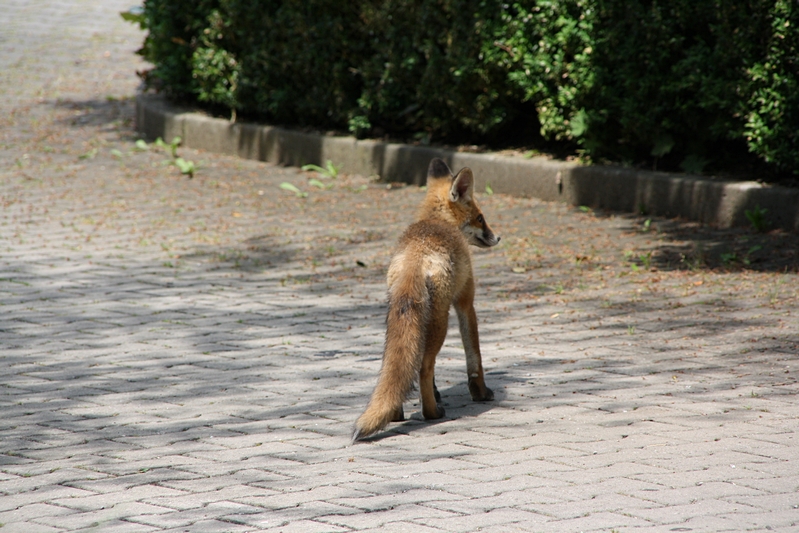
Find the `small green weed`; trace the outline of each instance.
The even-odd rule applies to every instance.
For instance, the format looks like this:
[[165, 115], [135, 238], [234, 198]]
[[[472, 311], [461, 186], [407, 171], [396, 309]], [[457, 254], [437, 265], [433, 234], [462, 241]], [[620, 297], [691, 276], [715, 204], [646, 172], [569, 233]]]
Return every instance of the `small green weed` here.
[[[166, 151], [172, 158], [163, 162], [163, 164], [176, 166], [183, 175], [187, 175], [191, 180], [197, 170], [197, 165], [192, 161], [178, 156], [177, 150], [183, 140], [177, 135], [170, 143], [165, 143], [161, 137], [157, 138], [153, 145]], [[145, 141], [140, 139], [135, 142], [134, 146], [134, 150], [139, 151], [145, 151], [149, 150], [149, 146]]]
[[752, 210], [745, 210], [745, 215], [756, 232], [763, 232], [767, 231], [771, 224], [767, 219], [766, 216], [768, 209], [762, 208], [758, 205]]
[[751, 255], [756, 252], [762, 249], [762, 246], [758, 245], [757, 245], [750, 247], [743, 259], [744, 264], [748, 265], [751, 264]]
[[706, 166], [711, 161], [701, 157], [694, 154], [690, 154], [684, 159], [680, 165], [680, 168], [685, 172], [691, 174], [701, 174]]
[[280, 183], [280, 188], [288, 191], [294, 193], [296, 197], [300, 198], [304, 198], [308, 196], [308, 193], [302, 191], [293, 184], [286, 182]]
[[652, 253], [651, 251], [644, 254], [639, 254], [638, 259], [641, 264], [644, 268], [648, 270], [651, 266]]
[[720, 256], [722, 262], [725, 266], [729, 265], [733, 263], [741, 263], [747, 266], [751, 264], [752, 260], [751, 256], [756, 252], [762, 249], [762, 246], [756, 245], [749, 248], [749, 249], [743, 256], [739, 257], [736, 251], [726, 253], [722, 253]]
[[322, 177], [334, 179], [338, 177], [341, 167], [334, 165], [331, 160], [327, 160], [324, 168], [317, 165], [312, 164], [308, 164], [301, 166], [302, 170], [307, 171], [312, 171], [316, 172], [322, 176]]
[[155, 147], [161, 148], [168, 152], [172, 157], [173, 159], [178, 157], [177, 154], [177, 147], [181, 144], [182, 140], [179, 136], [173, 138], [172, 142], [168, 144], [164, 142], [162, 138], [158, 137], [154, 143]]
[[662, 134], [656, 137], [653, 148], [651, 151], [651, 155], [657, 158], [662, 157], [670, 152], [674, 146], [675, 142], [672, 136], [666, 133], [667, 134]]
[[728, 265], [732, 263], [734, 263], [738, 261], [738, 257], [736, 252], [732, 251], [734, 252], [722, 253], [720, 256], [721, 260], [724, 265]]
[[176, 157], [173, 162], [179, 169], [183, 175], [188, 175], [189, 178], [193, 178], [196, 168], [194, 162], [190, 160], [186, 160], [181, 157]]
[[642, 270], [650, 270], [652, 259], [652, 253], [651, 251], [644, 253], [637, 254], [630, 250], [624, 252], [624, 259], [631, 262], [630, 266], [633, 272], [638, 272]]
[[333, 183], [326, 184], [316, 179], [310, 179], [308, 183], [313, 186], [323, 190], [329, 189], [333, 187]]

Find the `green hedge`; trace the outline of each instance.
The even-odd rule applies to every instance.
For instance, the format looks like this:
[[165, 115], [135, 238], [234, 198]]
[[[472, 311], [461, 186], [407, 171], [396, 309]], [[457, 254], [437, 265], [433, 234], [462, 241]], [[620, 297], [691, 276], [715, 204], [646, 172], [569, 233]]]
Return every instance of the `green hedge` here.
[[348, 130], [360, 136], [389, 134], [429, 140], [514, 141], [513, 136], [533, 128], [546, 140], [581, 150], [592, 157], [692, 171], [745, 168], [799, 174], [799, 4], [794, 0], [545, 0], [511, 3], [474, 0], [284, 0], [146, 0], [140, 22], [148, 32], [141, 54], [154, 65], [147, 82], [175, 98], [190, 99], [273, 122]]

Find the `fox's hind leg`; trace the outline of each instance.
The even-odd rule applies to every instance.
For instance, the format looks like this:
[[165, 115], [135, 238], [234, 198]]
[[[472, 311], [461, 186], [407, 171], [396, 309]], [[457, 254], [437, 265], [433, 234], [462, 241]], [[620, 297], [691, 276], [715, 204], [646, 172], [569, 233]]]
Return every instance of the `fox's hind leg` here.
[[401, 404], [399, 407], [395, 409], [392, 415], [391, 421], [394, 422], [404, 421], [405, 420], [403, 407]]
[[420, 394], [422, 406], [422, 412], [425, 419], [438, 419], [445, 416], [445, 411], [440, 403], [440, 395], [435, 385], [434, 376], [435, 361], [445, 339], [447, 331], [448, 313], [442, 313], [442, 316], [435, 317], [428, 327], [425, 342], [423, 358], [420, 374]]

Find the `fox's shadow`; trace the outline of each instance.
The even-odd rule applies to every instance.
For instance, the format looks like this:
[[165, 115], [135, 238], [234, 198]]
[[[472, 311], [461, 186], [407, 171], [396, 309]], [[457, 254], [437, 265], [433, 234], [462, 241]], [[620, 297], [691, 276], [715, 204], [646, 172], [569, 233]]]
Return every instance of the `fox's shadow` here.
[[[361, 442], [377, 442], [401, 435], [408, 435], [414, 431], [468, 417], [476, 417], [488, 412], [505, 399], [504, 391], [498, 390], [500, 380], [496, 380], [494, 390], [494, 399], [490, 401], [475, 401], [471, 399], [466, 381], [452, 385], [445, 389], [439, 389], [442, 404], [447, 412], [442, 419], [425, 420], [421, 412], [421, 406], [418, 398], [404, 402], [405, 420], [398, 422], [392, 422], [385, 428], [373, 436], [361, 439]], [[491, 376], [496, 376], [498, 372], [492, 372]]]

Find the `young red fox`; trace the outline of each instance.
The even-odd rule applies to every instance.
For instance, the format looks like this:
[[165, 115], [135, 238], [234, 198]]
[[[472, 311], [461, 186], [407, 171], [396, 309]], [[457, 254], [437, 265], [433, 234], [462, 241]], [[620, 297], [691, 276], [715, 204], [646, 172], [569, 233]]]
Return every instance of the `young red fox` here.
[[400, 239], [388, 271], [388, 305], [386, 338], [382, 366], [376, 386], [365, 412], [357, 419], [352, 437], [353, 441], [369, 436], [382, 429], [390, 422], [404, 420], [403, 403], [418, 378], [423, 416], [428, 420], [444, 417], [444, 408], [439, 404], [440, 396], [434, 382], [435, 360], [447, 333], [449, 308], [455, 306], [466, 357], [469, 390], [473, 401], [493, 400], [493, 393], [485, 384], [480, 352], [476, 316], [473, 304], [475, 288], [469, 244], [485, 248], [495, 246], [500, 240], [490, 229], [474, 199], [474, 179], [471, 169], [463, 168], [455, 177], [442, 159], [433, 159], [429, 165], [426, 196], [419, 210], [418, 221], [408, 227]]

